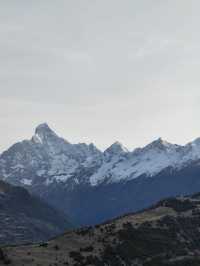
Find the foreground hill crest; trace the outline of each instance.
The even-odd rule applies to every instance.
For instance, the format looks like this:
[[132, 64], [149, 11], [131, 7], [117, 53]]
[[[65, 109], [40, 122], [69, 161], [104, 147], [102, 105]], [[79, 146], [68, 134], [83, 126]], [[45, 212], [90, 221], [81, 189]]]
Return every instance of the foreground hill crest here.
[[127, 215], [93, 227], [89, 227], [68, 232], [61, 236], [50, 241], [39, 244], [15, 247], [8, 247], [1, 249], [0, 260], [0, 265], [5, 265], [9, 260], [9, 264], [17, 266], [26, 265], [34, 266], [39, 265], [47, 266], [51, 265], [96, 266], [103, 266], [107, 265], [114, 266], [128, 265], [143, 266], [196, 266], [200, 265], [200, 241], [200, 196], [198, 194], [190, 197], [184, 197], [170, 198], [162, 201], [150, 208], [138, 213]]

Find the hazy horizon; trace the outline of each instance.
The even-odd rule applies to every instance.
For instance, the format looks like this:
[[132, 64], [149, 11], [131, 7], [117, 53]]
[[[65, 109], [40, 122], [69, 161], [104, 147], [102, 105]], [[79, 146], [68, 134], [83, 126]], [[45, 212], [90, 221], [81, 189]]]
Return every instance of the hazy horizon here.
[[200, 82], [199, 68], [200, 62], [200, 38], [198, 34], [200, 20], [199, 13], [200, 3], [194, 0], [188, 1], [175, 0], [171, 1], [149, 0], [135, 1], [131, 0], [119, 1], [95, 1], [87, 0], [83, 1], [45, 0], [35, 1], [16, 0], [12, 1], [0, 1], [0, 32], [1, 36], [0, 47], [0, 124], [1, 132], [0, 153], [16, 142], [24, 139], [28, 139], [33, 135], [34, 129], [38, 124], [46, 122], [61, 136], [73, 143], [84, 142], [88, 143], [93, 142], [99, 148], [103, 150], [114, 142], [119, 141], [130, 150], [143, 146], [160, 137], [172, 143], [183, 144], [200, 137], [200, 124], [198, 120], [200, 113], [200, 108], [199, 104], [200, 94], [199, 86]]

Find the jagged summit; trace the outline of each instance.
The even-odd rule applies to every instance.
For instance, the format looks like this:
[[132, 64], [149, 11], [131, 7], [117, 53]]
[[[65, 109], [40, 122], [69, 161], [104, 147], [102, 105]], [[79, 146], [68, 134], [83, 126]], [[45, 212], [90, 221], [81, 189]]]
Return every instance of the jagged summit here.
[[44, 123], [40, 124], [36, 127], [35, 131], [36, 135], [37, 133], [48, 132], [54, 132], [52, 130], [47, 123]]
[[125, 153], [129, 152], [127, 148], [123, 146], [124, 145], [119, 142], [117, 141], [113, 143], [110, 147], [106, 149], [104, 153], [107, 154], [118, 154]]
[[37, 143], [41, 143], [41, 144], [45, 142], [49, 139], [53, 138], [57, 138], [58, 137], [56, 133], [49, 127], [47, 123], [43, 123], [39, 125], [38, 125], [35, 130], [35, 133], [32, 139], [33, 141]]
[[160, 138], [157, 139], [152, 142], [145, 147], [143, 148], [146, 149], [151, 148], [155, 149], [153, 148], [160, 149], [164, 149], [172, 147], [176, 146], [175, 145], [168, 142], [164, 140], [160, 137]]
[[187, 144], [188, 147], [189, 145], [192, 146], [200, 146], [200, 137], [198, 138], [197, 138], [193, 141]]
[[56, 135], [56, 133], [51, 129], [47, 123], [43, 123], [41, 124], [40, 124], [36, 127], [35, 132], [35, 134], [39, 134], [43, 135], [44, 134], [51, 134]]

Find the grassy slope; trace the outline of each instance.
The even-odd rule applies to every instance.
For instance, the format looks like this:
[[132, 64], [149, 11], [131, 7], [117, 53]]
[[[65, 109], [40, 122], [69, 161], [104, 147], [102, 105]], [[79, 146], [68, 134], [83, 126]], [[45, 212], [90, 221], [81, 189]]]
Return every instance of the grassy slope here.
[[169, 265], [184, 266], [190, 266], [200, 265], [200, 200], [198, 196], [190, 198], [169, 199], [161, 202], [152, 208], [140, 213], [127, 215], [98, 226], [71, 231], [57, 238], [45, 243], [29, 246], [9, 247], [3, 248], [0, 257], [0, 265], [10, 264], [16, 266], [47, 266], [72, 265], [76, 266], [93, 265], [101, 266], [105, 265], [114, 266], [122, 265], [155, 266], [165, 266]]

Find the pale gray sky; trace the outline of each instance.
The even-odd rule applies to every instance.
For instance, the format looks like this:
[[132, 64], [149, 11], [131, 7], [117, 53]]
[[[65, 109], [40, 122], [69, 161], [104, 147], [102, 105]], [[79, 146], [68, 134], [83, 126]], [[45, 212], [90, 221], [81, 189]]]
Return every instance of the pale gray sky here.
[[182, 144], [200, 136], [200, 36], [199, 32], [200, 18], [199, 14], [200, 6], [200, 0], [55, 0], [0, 0], [0, 127], [1, 131], [0, 152], [17, 141], [26, 138], [30, 138], [34, 129], [39, 123], [46, 122], [61, 135], [71, 142], [93, 142], [102, 149], [118, 140], [131, 149], [138, 146], [142, 146], [160, 136], [169, 141]]

